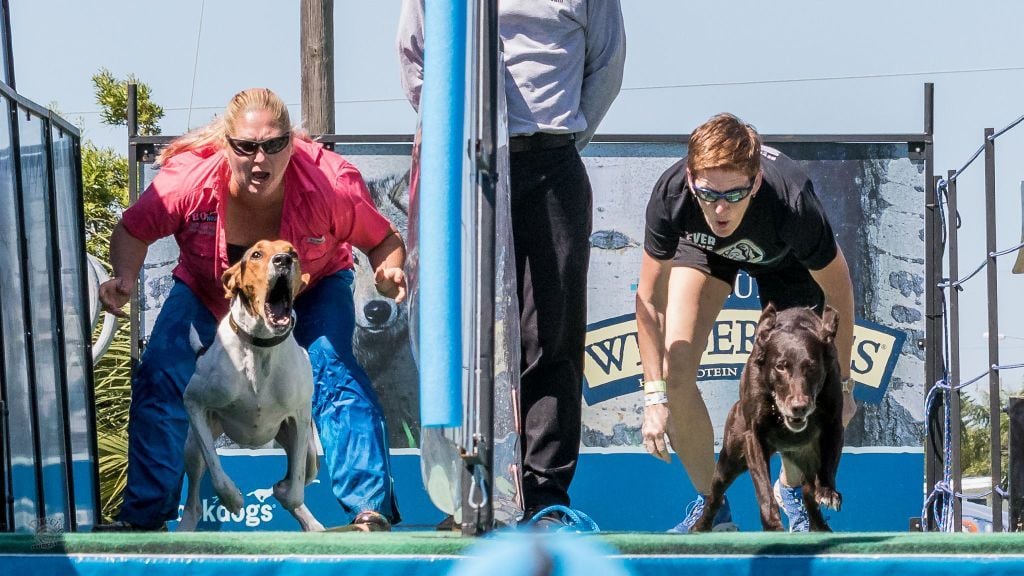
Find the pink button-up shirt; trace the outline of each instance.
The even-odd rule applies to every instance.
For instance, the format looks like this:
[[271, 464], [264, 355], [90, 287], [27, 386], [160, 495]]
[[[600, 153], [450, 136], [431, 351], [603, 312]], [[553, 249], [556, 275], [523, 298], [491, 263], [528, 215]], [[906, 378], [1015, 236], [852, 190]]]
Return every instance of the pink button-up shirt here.
[[[173, 233], [180, 250], [179, 262], [172, 274], [190, 287], [216, 318], [222, 318], [228, 312], [229, 302], [225, 297], [221, 276], [229, 266], [224, 228], [225, 202], [230, 175], [227, 163], [220, 151], [211, 148], [175, 155], [163, 166], [138, 201], [124, 212], [121, 223], [131, 235], [147, 244]], [[344, 158], [316, 144], [295, 138], [293, 142], [293, 153], [284, 177], [284, 201], [281, 219], [280, 238], [290, 241], [298, 251], [302, 272], [310, 274], [310, 284], [353, 265], [351, 245], [366, 251], [378, 245], [390, 232], [390, 222], [377, 211], [359, 171]]]

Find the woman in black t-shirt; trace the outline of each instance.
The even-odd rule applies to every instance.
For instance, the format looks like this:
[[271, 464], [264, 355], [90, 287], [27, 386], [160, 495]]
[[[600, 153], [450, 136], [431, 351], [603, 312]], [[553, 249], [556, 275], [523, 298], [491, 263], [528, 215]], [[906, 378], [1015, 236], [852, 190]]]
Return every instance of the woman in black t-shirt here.
[[[696, 384], [697, 371], [710, 332], [741, 268], [757, 279], [762, 306], [772, 301], [778, 309], [811, 305], [820, 315], [826, 302], [839, 312], [840, 322], [836, 340], [844, 392], [843, 424], [849, 422], [856, 410], [849, 378], [854, 319], [853, 291], [848, 266], [807, 175], [792, 160], [772, 148], [762, 147], [756, 130], [731, 114], [718, 114], [694, 131], [689, 140], [688, 156], [668, 169], [657, 182], [647, 208], [645, 246], [636, 301], [638, 336], [645, 386], [643, 430], [645, 448], [653, 455], [670, 463], [665, 437], [667, 433], [699, 496], [683, 521], [670, 531], [688, 532], [703, 510], [704, 496], [709, 493], [714, 469], [714, 436], [707, 408]], [[807, 531], [808, 523], [801, 497], [799, 470], [789, 470], [784, 464], [783, 475], [775, 485], [775, 497], [789, 517], [790, 531]], [[727, 500], [714, 520], [715, 530], [734, 530]]]

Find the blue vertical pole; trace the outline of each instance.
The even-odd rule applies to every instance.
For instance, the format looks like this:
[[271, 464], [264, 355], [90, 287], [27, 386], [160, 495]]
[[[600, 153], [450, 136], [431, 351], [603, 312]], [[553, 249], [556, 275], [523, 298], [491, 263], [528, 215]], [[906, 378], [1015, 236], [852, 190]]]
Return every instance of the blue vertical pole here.
[[461, 386], [462, 325], [461, 310], [461, 196], [463, 181], [466, 73], [467, 0], [431, 0], [425, 3], [424, 24], [424, 80], [421, 96], [420, 206], [419, 237], [419, 332], [421, 424], [426, 426], [460, 427], [463, 413]]

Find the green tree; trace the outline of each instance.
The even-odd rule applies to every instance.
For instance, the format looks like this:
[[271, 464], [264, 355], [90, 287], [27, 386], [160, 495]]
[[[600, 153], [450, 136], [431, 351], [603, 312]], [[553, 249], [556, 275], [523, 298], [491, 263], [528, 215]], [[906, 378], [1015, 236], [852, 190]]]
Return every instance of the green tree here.
[[[987, 394], [981, 393], [977, 402], [965, 394], [961, 394], [961, 453], [960, 460], [963, 476], [991, 476], [991, 456], [992, 436], [990, 427], [991, 419]], [[1008, 467], [1009, 417], [1003, 410], [998, 415], [999, 419], [1001, 458], [1001, 469], [1005, 475]], [[1008, 397], [1001, 393], [1000, 404], [1004, 406], [1008, 403]]]
[[161, 133], [159, 122], [164, 116], [164, 109], [152, 101], [150, 88], [147, 84], [139, 82], [133, 74], [129, 74], [125, 80], [118, 79], [108, 70], [104, 68], [92, 77], [97, 103], [102, 107], [101, 114], [102, 122], [112, 126], [127, 126], [127, 119], [128, 85], [132, 83], [137, 84], [137, 119], [139, 135], [157, 135]]
[[[127, 324], [122, 323], [108, 351], [94, 366], [94, 383], [98, 441], [102, 516], [105, 521], [111, 521], [120, 507], [123, 490], [126, 484], [128, 407], [130, 402], [130, 336]], [[128, 202], [128, 158], [112, 148], [102, 148], [87, 140], [82, 145], [82, 174], [87, 250], [104, 263], [108, 263], [110, 236]], [[123, 80], [116, 78], [104, 68], [92, 78], [103, 123], [115, 126], [127, 126], [127, 87], [130, 82], [137, 84], [139, 134], [156, 135], [160, 133], [159, 121], [164, 117], [163, 109], [151, 100], [151, 89], [132, 75]]]
[[111, 148], [100, 148], [90, 141], [82, 143], [82, 177], [84, 193], [84, 214], [86, 226], [86, 243], [87, 251], [105, 263], [109, 261], [109, 239], [121, 213], [128, 203], [128, 159]]

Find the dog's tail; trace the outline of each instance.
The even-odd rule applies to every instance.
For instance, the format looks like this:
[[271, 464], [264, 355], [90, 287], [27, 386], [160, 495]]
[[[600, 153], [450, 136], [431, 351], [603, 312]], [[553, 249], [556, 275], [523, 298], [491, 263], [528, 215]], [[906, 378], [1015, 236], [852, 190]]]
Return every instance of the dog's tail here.
[[203, 345], [194, 324], [190, 324], [189, 339], [190, 345], [198, 357], [203, 355], [207, 351], [208, 347]]

